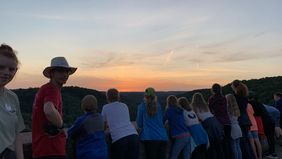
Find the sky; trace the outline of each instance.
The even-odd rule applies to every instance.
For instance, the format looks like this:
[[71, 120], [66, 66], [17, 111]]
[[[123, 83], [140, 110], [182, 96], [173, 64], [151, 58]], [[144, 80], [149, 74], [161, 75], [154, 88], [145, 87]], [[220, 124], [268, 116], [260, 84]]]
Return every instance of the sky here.
[[122, 0], [51, 0], [45, 1], [41, 0], [16, 0], [10, 1], [0, 0], [0, 43], [5, 43], [12, 46], [17, 51], [21, 64], [15, 79], [6, 87], [11, 88], [20, 88], [39, 87], [49, 81], [41, 74], [45, 67], [49, 66], [52, 58], [58, 56], [65, 56], [70, 65], [78, 68], [77, 72], [70, 77], [66, 85], [84, 87], [103, 91], [109, 88], [117, 88], [121, 91], [141, 91], [150, 86], [160, 91], [185, 91], [202, 88], [210, 88], [213, 83], [225, 85], [236, 79], [254, 79], [273, 76], [280, 76], [282, 72], [282, 0], [238, 0], [234, 1], [226, 0]]

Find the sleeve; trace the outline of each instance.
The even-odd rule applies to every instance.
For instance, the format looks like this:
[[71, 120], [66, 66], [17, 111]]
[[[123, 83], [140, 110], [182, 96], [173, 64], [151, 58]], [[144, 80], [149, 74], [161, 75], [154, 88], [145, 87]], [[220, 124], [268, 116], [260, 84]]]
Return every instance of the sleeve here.
[[79, 118], [74, 122], [73, 126], [70, 127], [67, 132], [69, 137], [71, 137], [79, 132], [79, 129], [85, 118], [84, 116]]
[[143, 128], [143, 113], [144, 113], [142, 108], [143, 104], [140, 104], [138, 107], [137, 116], [136, 121], [139, 128]]
[[185, 109], [183, 112], [184, 121], [186, 126], [188, 127], [189, 126], [189, 122], [188, 113]]
[[44, 92], [44, 103], [49, 102], [53, 103], [53, 104], [57, 110], [58, 108], [57, 104], [58, 98], [59, 97], [58, 90], [56, 88], [52, 87], [48, 87], [44, 88], [46, 89]]
[[17, 126], [16, 129], [16, 133], [19, 133], [25, 129], [25, 126], [21, 112], [20, 107], [19, 101], [17, 96], [15, 96], [16, 104], [16, 110], [17, 108], [16, 112], [18, 120]]

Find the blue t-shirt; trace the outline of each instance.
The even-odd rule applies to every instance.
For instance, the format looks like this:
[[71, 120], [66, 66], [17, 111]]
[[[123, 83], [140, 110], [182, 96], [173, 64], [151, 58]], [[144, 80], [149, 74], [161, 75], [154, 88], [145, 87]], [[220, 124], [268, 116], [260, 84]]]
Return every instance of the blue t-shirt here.
[[275, 123], [275, 124], [276, 127], [280, 127], [280, 114], [279, 110], [272, 106], [266, 105], [264, 105], [271, 118]]
[[163, 115], [162, 110], [160, 104], [157, 105], [157, 110], [156, 114], [150, 117], [147, 113], [147, 110], [145, 102], [143, 101], [138, 107], [138, 109], [136, 121], [139, 128], [141, 128], [140, 136], [140, 140], [144, 141], [145, 140], [160, 140], [167, 141], [168, 139], [166, 131], [164, 127], [163, 120]]
[[189, 130], [185, 124], [184, 116], [183, 114], [183, 110], [180, 108], [176, 106], [169, 106], [167, 110], [166, 111], [164, 118], [164, 122], [168, 120], [170, 136], [173, 137], [181, 136], [182, 135], [189, 134]]
[[68, 137], [75, 137], [78, 139], [76, 145], [76, 157], [78, 158], [91, 159], [93, 158], [106, 159], [108, 158], [108, 153], [104, 130], [103, 117], [98, 113], [94, 113], [90, 112], [85, 114], [81, 116], [77, 119], [72, 127], [68, 129]]

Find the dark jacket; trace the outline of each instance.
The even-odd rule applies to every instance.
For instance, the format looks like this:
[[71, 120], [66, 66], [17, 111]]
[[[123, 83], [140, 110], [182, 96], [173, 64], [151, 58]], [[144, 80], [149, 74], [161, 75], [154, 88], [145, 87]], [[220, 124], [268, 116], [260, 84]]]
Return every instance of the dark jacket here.
[[235, 97], [240, 110], [240, 115], [238, 119], [239, 125], [244, 126], [251, 126], [251, 123], [247, 113], [247, 109], [248, 101], [247, 97], [238, 96], [237, 94], [234, 95]]
[[226, 98], [223, 96], [219, 94], [212, 95], [209, 99], [208, 103], [210, 110], [221, 124], [226, 125], [230, 125], [231, 122], [230, 121], [227, 110], [227, 105]]

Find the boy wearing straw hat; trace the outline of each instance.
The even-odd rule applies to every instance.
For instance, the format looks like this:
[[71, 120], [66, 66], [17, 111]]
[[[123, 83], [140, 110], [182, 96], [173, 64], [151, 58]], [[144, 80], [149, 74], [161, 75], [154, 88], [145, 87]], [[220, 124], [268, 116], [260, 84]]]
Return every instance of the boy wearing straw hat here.
[[63, 130], [62, 109], [62, 101], [61, 90], [62, 86], [66, 83], [70, 75], [74, 73], [78, 69], [74, 67], [70, 67], [67, 61], [64, 57], [56, 57], [51, 60], [51, 65], [45, 68], [43, 72], [44, 76], [50, 79], [50, 81], [42, 86], [38, 91], [35, 98], [33, 105], [32, 120], [32, 142], [33, 158], [41, 158], [48, 159], [50, 158], [55, 159], [59, 159], [66, 158], [65, 148], [66, 140], [66, 136]]

